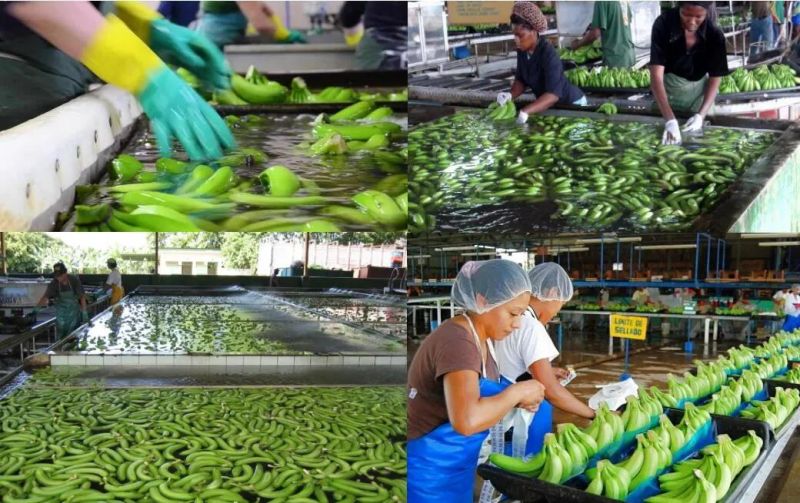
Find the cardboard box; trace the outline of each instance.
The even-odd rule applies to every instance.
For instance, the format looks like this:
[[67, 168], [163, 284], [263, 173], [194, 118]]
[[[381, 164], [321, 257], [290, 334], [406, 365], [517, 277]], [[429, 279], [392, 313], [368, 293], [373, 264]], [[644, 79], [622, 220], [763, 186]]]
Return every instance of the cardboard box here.
[[447, 1], [448, 19], [448, 25], [494, 24], [510, 23], [510, 18], [514, 3], [513, 1]]

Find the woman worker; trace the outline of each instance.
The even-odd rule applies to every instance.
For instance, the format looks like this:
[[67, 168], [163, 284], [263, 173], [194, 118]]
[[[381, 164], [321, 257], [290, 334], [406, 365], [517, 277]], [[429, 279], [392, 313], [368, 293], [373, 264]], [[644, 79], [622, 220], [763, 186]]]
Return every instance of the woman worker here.
[[196, 29], [219, 47], [243, 41], [249, 23], [261, 36], [279, 43], [306, 43], [305, 37], [299, 31], [287, 29], [279, 15], [274, 12], [264, 1], [202, 1], [200, 7], [201, 14]]
[[111, 291], [110, 305], [116, 305], [124, 296], [125, 291], [122, 282], [122, 278], [115, 259], [110, 257], [107, 261], [107, 265], [110, 270], [110, 272], [104, 285], [104, 288]]
[[[714, 103], [722, 77], [728, 73], [725, 39], [721, 30], [707, 18], [710, 2], [696, 2], [686, 1], [660, 15], [653, 24], [652, 32], [650, 66], [652, 91], [660, 111], [666, 121], [662, 144], [681, 144], [681, 133], [697, 133], [702, 131], [704, 119]], [[695, 113], [680, 129], [673, 110]]]
[[595, 412], [566, 389], [559, 381], [570, 374], [566, 369], [551, 366], [551, 361], [559, 355], [545, 327], [545, 326], [573, 296], [573, 285], [566, 271], [557, 263], [550, 262], [537, 265], [527, 273], [531, 284], [531, 295], [519, 328], [495, 345], [501, 377], [508, 382], [519, 382], [534, 378], [544, 386], [546, 400], [542, 401], [531, 423], [529, 415], [525, 419], [529, 424], [525, 453], [529, 454], [538, 452], [542, 447], [545, 434], [552, 430], [552, 406], [585, 418], [594, 418]]
[[539, 34], [547, 30], [547, 20], [537, 5], [532, 2], [516, 2], [513, 8], [511, 20], [517, 51], [517, 64], [515, 76], [510, 93], [504, 92], [497, 95], [498, 105], [504, 105], [508, 100], [512, 100], [523, 94], [526, 88], [530, 88], [536, 97], [535, 101], [521, 109], [517, 118], [517, 124], [525, 124], [529, 115], [544, 111], [559, 103], [585, 106], [588, 102], [580, 89], [569, 82], [564, 74], [563, 65], [554, 47]]
[[534, 380], [511, 384], [501, 384], [493, 344], [518, 329], [530, 297], [530, 283], [526, 274], [518, 265], [506, 260], [468, 261], [458, 273], [451, 294], [454, 304], [464, 309], [464, 313], [446, 321], [423, 341], [410, 366], [408, 376], [408, 502], [462, 503], [472, 501], [473, 488], [480, 449], [490, 430], [515, 406], [534, 412], [543, 398], [544, 390], [541, 384]]

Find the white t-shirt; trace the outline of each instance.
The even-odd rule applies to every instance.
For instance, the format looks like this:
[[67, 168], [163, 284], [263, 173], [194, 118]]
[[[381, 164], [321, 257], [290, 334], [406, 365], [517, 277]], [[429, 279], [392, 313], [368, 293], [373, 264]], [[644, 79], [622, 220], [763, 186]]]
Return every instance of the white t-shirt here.
[[546, 358], [551, 361], [556, 358], [559, 354], [543, 324], [528, 310], [522, 315], [522, 323], [520, 327], [504, 339], [495, 343], [495, 350], [500, 373], [513, 383], [518, 377], [528, 371], [531, 364], [539, 360]]
[[778, 301], [784, 301], [785, 298], [787, 294], [785, 291], [778, 291], [772, 296], [773, 300]]
[[121, 274], [118, 269], [115, 269], [110, 272], [106, 281], [109, 286], [117, 286], [122, 287], [122, 283]]
[[783, 309], [785, 314], [791, 316], [795, 316], [800, 314], [800, 309], [796, 308], [794, 304], [800, 304], [800, 295], [790, 292], [784, 295], [784, 302]]

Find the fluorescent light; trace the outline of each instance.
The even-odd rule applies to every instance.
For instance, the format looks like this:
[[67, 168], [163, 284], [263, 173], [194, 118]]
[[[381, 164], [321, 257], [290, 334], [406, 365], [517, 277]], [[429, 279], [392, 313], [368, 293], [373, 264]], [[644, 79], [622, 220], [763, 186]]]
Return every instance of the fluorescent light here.
[[475, 251], [477, 252], [467, 252], [460, 254], [463, 256], [495, 256], [499, 254], [499, 252], [491, 251], [483, 252], [479, 252]]
[[616, 237], [610, 236], [605, 238], [579, 239], [575, 240], [575, 244], [596, 244], [605, 243], [628, 242], [641, 242], [643, 238], [639, 237]]
[[480, 249], [490, 249], [494, 251], [495, 247], [482, 245], [472, 245], [470, 246], [457, 246], [449, 247], [435, 248], [434, 251], [442, 252], [443, 251], [462, 251]]
[[740, 237], [742, 239], [768, 239], [777, 238], [781, 239], [796, 238], [800, 238], [800, 234], [784, 233], [769, 234], [767, 233], [750, 233], [748, 234], [741, 234]]
[[406, 258], [411, 259], [415, 259], [430, 258], [431, 256], [432, 255], [421, 254], [419, 255], [410, 255]]
[[680, 244], [678, 245], [643, 245], [634, 247], [635, 250], [663, 250], [686, 249], [696, 249], [698, 245], [694, 244]]
[[794, 246], [800, 246], [800, 241], [777, 241], [775, 242], [762, 242], [758, 243], [758, 246], [765, 247], [771, 247]]

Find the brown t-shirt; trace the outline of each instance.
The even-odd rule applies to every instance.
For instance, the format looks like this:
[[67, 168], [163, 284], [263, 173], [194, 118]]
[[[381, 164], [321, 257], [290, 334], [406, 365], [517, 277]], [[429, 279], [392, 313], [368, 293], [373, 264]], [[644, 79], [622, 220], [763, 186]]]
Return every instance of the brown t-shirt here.
[[[439, 426], [449, 421], [444, 393], [443, 382], [444, 375], [451, 372], [463, 370], [472, 370], [482, 375], [481, 356], [473, 335], [469, 330], [451, 321], [447, 321], [427, 337], [420, 346], [411, 364], [408, 374], [408, 425], [407, 436], [409, 440], [418, 438], [430, 432]], [[494, 380], [499, 380], [499, 373], [495, 361], [488, 355], [486, 367], [487, 377]]]

